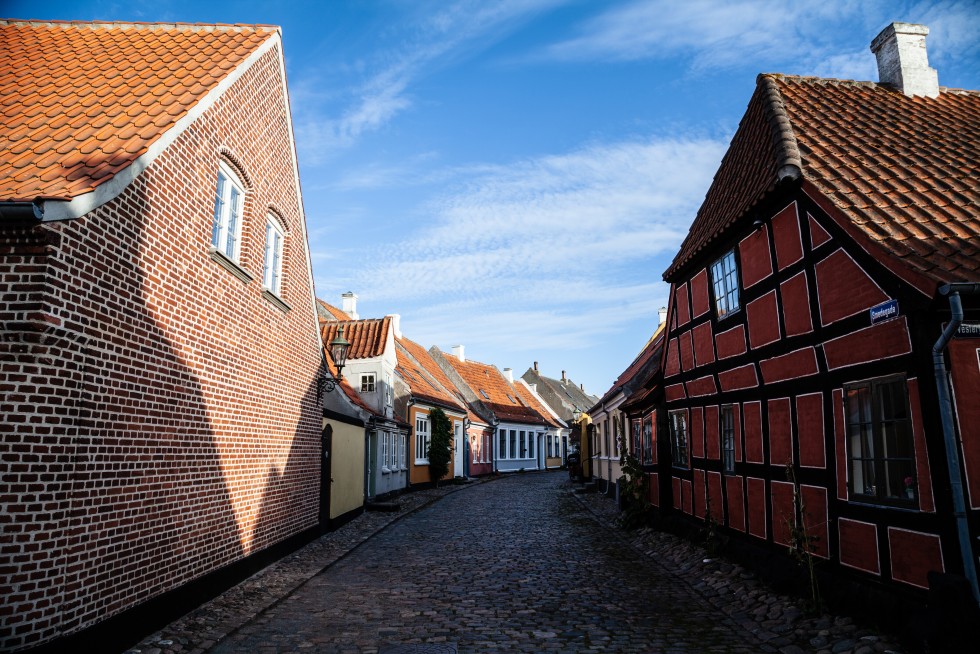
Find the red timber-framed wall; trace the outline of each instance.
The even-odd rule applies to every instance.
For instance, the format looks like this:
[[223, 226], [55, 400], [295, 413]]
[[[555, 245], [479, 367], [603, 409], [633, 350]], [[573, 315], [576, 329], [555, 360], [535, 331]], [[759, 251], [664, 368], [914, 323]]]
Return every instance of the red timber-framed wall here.
[[[667, 417], [680, 411], [688, 427], [687, 465], [660, 465], [670, 471], [671, 484], [662, 484], [674, 497], [661, 499], [662, 507], [696, 522], [704, 519], [707, 505], [732, 542], [750, 549], [786, 550], [795, 516], [793, 485], [786, 470], [789, 463], [806, 507], [806, 528], [816, 540], [815, 553], [827, 562], [820, 567], [860, 583], [896, 591], [905, 598], [924, 599], [930, 571], [961, 573], [962, 567], [950, 500], [943, 490], [948, 484], [931, 357], [944, 307], [902, 279], [840, 227], [844, 219], [828, 215], [827, 201], [797, 186], [778, 191], [755, 209], [755, 215], [711, 244], [669, 278], [672, 292], [668, 333], [663, 365]], [[844, 385], [875, 379], [900, 377], [907, 392], [915, 464], [915, 498], [899, 506], [859, 497], [850, 490]], [[734, 249], [739, 279], [739, 309], [720, 319], [716, 316], [710, 271], [712, 263]], [[721, 411], [729, 405], [734, 419], [734, 472], [723, 469], [719, 422]], [[898, 302], [898, 316], [872, 325], [869, 309], [892, 298]], [[980, 448], [966, 458], [967, 477], [980, 478]], [[661, 427], [661, 439], [671, 440], [670, 426]], [[962, 377], [975, 375], [967, 365]]]

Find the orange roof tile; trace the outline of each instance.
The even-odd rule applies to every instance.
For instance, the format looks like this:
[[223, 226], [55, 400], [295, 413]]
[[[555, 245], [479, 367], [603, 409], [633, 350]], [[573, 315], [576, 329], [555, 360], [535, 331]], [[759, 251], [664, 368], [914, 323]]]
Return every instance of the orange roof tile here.
[[534, 395], [528, 387], [518, 381], [513, 384], [517, 392], [517, 399], [540, 415], [549, 426], [556, 427], [561, 426], [550, 413]]
[[339, 321], [320, 320], [321, 340], [326, 348], [336, 336], [340, 327], [344, 327], [344, 338], [350, 342], [350, 347], [348, 351], [348, 359], [363, 359], [381, 356], [384, 352], [391, 321], [389, 317], [381, 319], [370, 319]]
[[326, 302], [321, 299], [317, 298], [318, 312], [320, 316], [329, 320], [328, 316], [332, 317], [334, 320], [343, 321], [349, 321], [353, 319], [349, 314], [338, 308]]
[[0, 20], [0, 201], [31, 201], [39, 198], [67, 200], [92, 191], [131, 164], [279, 28], [273, 26], [35, 21]]
[[[466, 407], [463, 401], [453, 395], [455, 389], [450, 383], [447, 387], [442, 383], [430, 372], [430, 368], [439, 368], [427, 352], [420, 346], [404, 338], [396, 339], [397, 366], [396, 371], [409, 387], [413, 397], [420, 400], [434, 403], [465, 412]], [[431, 365], [425, 365], [418, 357], [423, 356]], [[407, 347], [405, 343], [410, 343], [412, 348]]]
[[446, 355], [445, 359], [460, 376], [479, 400], [489, 408], [498, 420], [529, 424], [548, 424], [547, 419], [532, 408], [528, 407], [517, 400], [517, 391], [503, 376], [495, 366], [469, 360], [461, 362], [456, 356]]
[[770, 74], [760, 75], [753, 97], [684, 243], [664, 276], [669, 279], [776, 187], [779, 170], [796, 165], [805, 182], [822, 193], [853, 227], [853, 234], [877, 246], [898, 265], [937, 283], [980, 280], [980, 157], [980, 92], [941, 88], [937, 98], [911, 97], [879, 84]]

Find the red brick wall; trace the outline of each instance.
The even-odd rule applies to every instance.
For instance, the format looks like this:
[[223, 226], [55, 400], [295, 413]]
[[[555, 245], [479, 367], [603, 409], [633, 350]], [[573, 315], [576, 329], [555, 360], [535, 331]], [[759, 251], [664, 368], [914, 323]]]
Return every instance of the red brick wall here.
[[[6, 471], [0, 505], [4, 541], [0, 542], [0, 594], [3, 598], [0, 649], [15, 649], [84, 628], [317, 524], [319, 490], [319, 412], [314, 386], [321, 361], [312, 305], [305, 232], [294, 176], [288, 120], [277, 49], [264, 55], [119, 196], [81, 219], [27, 229], [0, 230], [0, 316], [8, 327], [0, 346], [0, 410], [4, 415], [0, 456]], [[241, 264], [255, 279], [245, 284], [209, 257], [214, 188], [221, 147], [233, 155], [252, 184], [246, 189]], [[281, 297], [292, 309], [285, 313], [260, 294], [266, 215], [274, 207], [287, 226]]]

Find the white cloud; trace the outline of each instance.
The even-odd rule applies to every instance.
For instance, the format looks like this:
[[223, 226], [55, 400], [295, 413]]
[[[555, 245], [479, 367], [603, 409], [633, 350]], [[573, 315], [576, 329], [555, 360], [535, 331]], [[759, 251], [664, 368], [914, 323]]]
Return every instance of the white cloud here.
[[[390, 49], [376, 54], [377, 68], [352, 89], [349, 105], [336, 116], [323, 116], [315, 101], [329, 96], [319, 95], [315, 89], [323, 85], [309, 78], [298, 82], [300, 96], [303, 100], [296, 113], [301, 115], [296, 124], [297, 137], [310, 163], [320, 162], [336, 150], [350, 148], [363, 134], [383, 128], [397, 115], [414, 105], [410, 88], [416, 81], [434, 71], [495, 42], [540, 12], [568, 0], [511, 0], [489, 3], [478, 0], [460, 0], [431, 14], [424, 13], [418, 23], [408, 28], [409, 35]], [[359, 61], [350, 71], [367, 70], [369, 65]]]
[[801, 50], [800, 35], [807, 31], [813, 31], [815, 22], [823, 22], [854, 11], [855, 3], [789, 3], [772, 0], [742, 0], [735, 2], [717, 2], [713, 0], [691, 0], [681, 3], [668, 0], [642, 1], [616, 6], [588, 21], [582, 28], [579, 36], [553, 45], [547, 50], [551, 56], [561, 59], [637, 60], [683, 55], [693, 56], [695, 68], [729, 66], [747, 60], [771, 59], [775, 55], [787, 55]]
[[[639, 139], [610, 144], [592, 144], [568, 153], [518, 161], [509, 166], [480, 166], [457, 170], [455, 182], [439, 198], [407, 214], [402, 220], [420, 225], [404, 242], [370, 251], [346, 252], [342, 258], [371, 264], [332, 270], [330, 280], [317, 280], [318, 287], [327, 299], [351, 288], [359, 294], [364, 316], [374, 307], [402, 314], [405, 331], [418, 342], [449, 346], [463, 338], [475, 357], [480, 352], [543, 356], [546, 351], [585, 352], [597, 342], [612, 343], [638, 324], [655, 327], [657, 309], [666, 303], [667, 287], [660, 279], [696, 213], [728, 142], [722, 139]], [[492, 357], [493, 364], [509, 365]]]

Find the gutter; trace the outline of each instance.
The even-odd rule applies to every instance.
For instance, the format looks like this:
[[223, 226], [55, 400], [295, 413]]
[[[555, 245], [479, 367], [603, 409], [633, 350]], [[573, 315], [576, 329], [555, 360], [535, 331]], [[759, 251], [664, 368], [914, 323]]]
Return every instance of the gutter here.
[[0, 220], [8, 221], [17, 221], [42, 222], [44, 215], [44, 203], [39, 199], [31, 202], [0, 202]]
[[980, 283], [954, 283], [941, 286], [938, 293], [948, 297], [952, 318], [932, 348], [933, 362], [939, 400], [939, 407], [948, 464], [948, 472], [965, 578], [969, 581], [975, 602], [980, 602], [980, 591], [967, 518], [965, 496], [961, 478], [961, 470], [959, 458], [959, 450], [954, 422], [949, 378], [945, 362], [944, 351], [952, 337], [964, 320], [964, 314], [959, 293], [974, 295], [980, 294]]

